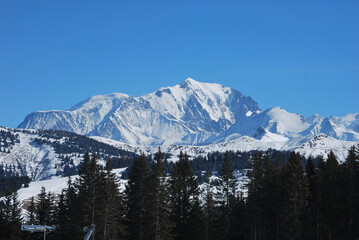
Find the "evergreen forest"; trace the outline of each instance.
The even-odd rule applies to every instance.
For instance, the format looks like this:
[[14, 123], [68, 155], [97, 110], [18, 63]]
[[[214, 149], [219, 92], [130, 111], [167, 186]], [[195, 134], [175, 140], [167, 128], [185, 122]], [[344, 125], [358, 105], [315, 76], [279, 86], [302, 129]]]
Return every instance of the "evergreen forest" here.
[[[318, 158], [305, 158], [294, 152], [287, 153], [266, 151], [251, 152], [246, 162], [238, 162], [233, 153], [220, 154], [216, 153], [206, 159], [198, 157], [191, 161], [186, 153], [181, 152], [177, 162], [170, 164], [166, 161], [166, 154], [159, 149], [152, 160], [143, 154], [135, 158], [127, 173], [128, 181], [123, 192], [119, 190], [119, 179], [112, 171], [113, 161], [109, 158], [105, 166], [100, 166], [96, 153], [86, 152], [78, 171], [79, 177], [74, 180], [68, 177], [67, 187], [56, 197], [43, 187], [37, 196], [26, 203], [26, 217], [21, 214], [21, 206], [16, 192], [8, 192], [1, 202], [0, 219], [0, 239], [43, 239], [43, 233], [21, 232], [21, 224], [48, 225], [56, 225], [56, 230], [47, 233], [47, 239], [84, 239], [83, 227], [94, 224], [95, 228], [91, 239], [108, 240], [120, 239], [133, 240], [277, 240], [285, 239], [294, 240], [304, 239], [313, 240], [338, 240], [359, 239], [359, 146], [354, 146], [349, 149], [346, 161], [340, 164], [333, 152]], [[238, 188], [238, 180], [235, 176], [235, 170], [247, 168], [248, 181], [245, 192]]]

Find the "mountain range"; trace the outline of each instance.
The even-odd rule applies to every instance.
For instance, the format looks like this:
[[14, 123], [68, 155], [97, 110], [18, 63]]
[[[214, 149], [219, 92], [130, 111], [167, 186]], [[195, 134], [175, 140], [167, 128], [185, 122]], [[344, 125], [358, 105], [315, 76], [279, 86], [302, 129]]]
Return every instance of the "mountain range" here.
[[189, 78], [182, 83], [172, 87], [162, 88], [155, 92], [138, 97], [132, 97], [121, 93], [93, 96], [64, 111], [60, 110], [34, 112], [28, 115], [17, 129], [0, 128], [0, 164], [17, 169], [12, 169], [35, 180], [48, 179], [55, 175], [60, 176], [71, 174], [78, 166], [86, 149], [100, 153], [101, 159], [116, 158], [122, 165], [117, 167], [125, 167], [126, 161], [142, 153], [153, 155], [161, 145], [163, 152], [169, 153], [170, 159], [175, 162], [180, 151], [186, 152], [191, 156], [205, 156], [211, 152], [263, 150], [270, 148], [280, 150], [294, 150], [306, 156], [326, 155], [332, 150], [340, 161], [344, 161], [349, 147], [359, 143], [359, 114], [348, 114], [343, 117], [322, 117], [315, 115], [306, 118], [300, 114], [290, 113], [279, 107], [261, 110], [257, 102], [234, 89], [217, 84], [199, 82]]
[[79, 103], [65, 111], [60, 110], [35, 112], [28, 115], [18, 127], [28, 129], [54, 129], [68, 131], [88, 136], [98, 136], [115, 140], [135, 146], [178, 145], [205, 145], [226, 142], [246, 136], [259, 140], [264, 143], [272, 142], [273, 144], [286, 142], [292, 145], [296, 142], [300, 143], [320, 134], [324, 134], [337, 140], [359, 142], [359, 114], [348, 114], [343, 117], [322, 117], [315, 115], [306, 118], [300, 114], [290, 113], [279, 107], [270, 108], [262, 111], [257, 102], [250, 97], [245, 96], [235, 89], [212, 83], [204, 83], [188, 78], [182, 83], [172, 87], [162, 88], [155, 92], [138, 97], [132, 97], [121, 93], [93, 96]]

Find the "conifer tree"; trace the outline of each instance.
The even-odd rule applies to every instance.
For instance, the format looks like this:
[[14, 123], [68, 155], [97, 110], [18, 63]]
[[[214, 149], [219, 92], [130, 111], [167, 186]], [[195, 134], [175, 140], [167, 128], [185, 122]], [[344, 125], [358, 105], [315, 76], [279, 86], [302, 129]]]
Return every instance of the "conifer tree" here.
[[175, 224], [175, 227], [173, 231], [176, 240], [199, 239], [203, 239], [203, 226], [202, 224], [203, 218], [198, 197], [199, 197], [199, 192], [198, 183], [195, 177], [187, 155], [180, 152], [179, 159], [174, 165], [171, 175], [171, 195], [172, 215], [172, 219]]
[[225, 160], [219, 171], [218, 186], [216, 199], [217, 198], [220, 215], [219, 218], [221, 228], [223, 232], [222, 234], [226, 240], [231, 238], [230, 234], [231, 226], [231, 217], [234, 206], [236, 195], [236, 179], [234, 174], [233, 166], [228, 152], [227, 152]]
[[0, 222], [2, 222], [2, 226], [0, 227], [2, 230], [0, 237], [0, 239], [2, 238], [8, 240], [18, 240], [22, 239], [20, 227], [23, 220], [21, 214], [21, 205], [19, 201], [18, 200], [18, 196], [17, 192], [12, 193], [8, 193], [5, 197], [4, 201], [0, 204], [2, 206], [0, 210]]
[[251, 160], [251, 170], [248, 175], [249, 175], [250, 182], [248, 186], [248, 206], [250, 214], [250, 239], [260, 239], [263, 234], [263, 207], [262, 203], [264, 202], [264, 196], [263, 192], [264, 182], [264, 174], [263, 163], [262, 152], [256, 152], [253, 156]]
[[42, 187], [38, 196], [38, 200], [36, 202], [36, 212], [37, 220], [40, 225], [49, 225], [52, 223], [53, 211], [54, 208], [53, 203], [54, 205], [52, 196], [50, 192], [47, 195], [45, 187]]
[[36, 220], [37, 219], [36, 215], [35, 211], [36, 213], [36, 207], [34, 197], [32, 197], [31, 200], [30, 204], [27, 210], [28, 210], [27, 215], [27, 224], [31, 225], [35, 225], [37, 223]]
[[55, 214], [56, 219], [59, 226], [60, 231], [65, 231], [64, 229], [60, 229], [64, 227], [62, 225], [69, 222], [69, 214], [66, 203], [65, 194], [66, 189], [63, 189], [59, 195], [58, 198]]
[[21, 233], [20, 229], [23, 218], [21, 212], [21, 204], [19, 200], [18, 199], [18, 194], [19, 193], [15, 192], [12, 194], [12, 198], [11, 225], [12, 231], [13, 233], [11, 239], [15, 240], [16, 239], [21, 239]]
[[328, 155], [327, 159], [322, 165], [319, 170], [320, 198], [320, 208], [321, 230], [321, 237], [324, 239], [341, 239], [342, 235], [341, 231], [338, 227], [338, 221], [341, 216], [342, 206], [341, 208], [342, 201], [341, 203], [340, 167], [337, 160], [335, 154], [331, 151]]
[[215, 217], [216, 219], [215, 212], [215, 206], [214, 202], [212, 188], [211, 190], [212, 185], [210, 179], [210, 175], [208, 172], [206, 175], [206, 180], [205, 185], [206, 183], [206, 188], [204, 198], [205, 199], [204, 206], [204, 239], [206, 240], [210, 240], [215, 239], [214, 237]]
[[281, 199], [280, 192], [280, 188], [283, 183], [280, 180], [281, 173], [280, 170], [281, 161], [277, 156], [277, 159], [273, 161], [271, 158], [270, 152], [267, 150], [263, 157], [263, 169], [264, 173], [263, 180], [263, 200], [262, 204], [263, 220], [263, 224], [262, 239], [276, 239], [277, 233], [277, 227], [279, 216], [279, 203]]
[[85, 218], [87, 216], [90, 221], [91, 219], [91, 224], [95, 224], [97, 226], [92, 234], [92, 239], [94, 240], [96, 235], [102, 231], [101, 227], [102, 227], [100, 218], [101, 212], [100, 210], [101, 202], [100, 198], [103, 197], [102, 192], [102, 187], [103, 187], [102, 183], [103, 177], [102, 172], [100, 172], [100, 169], [97, 162], [97, 156], [95, 152], [94, 151], [91, 158], [90, 167], [90, 177], [91, 181], [89, 182], [90, 194], [91, 197], [87, 203], [89, 203], [88, 209], [89, 209], [90, 216], [86, 215], [85, 213]]
[[344, 224], [344, 232], [347, 239], [354, 239], [359, 236], [359, 205], [358, 201], [359, 197], [359, 160], [358, 149], [353, 145], [349, 150], [346, 160], [344, 164], [344, 175], [343, 173], [344, 181], [343, 186], [344, 192], [342, 193], [344, 206], [343, 217], [345, 219]]
[[57, 231], [52, 234], [56, 236], [56, 239], [82, 239], [83, 235], [81, 228], [84, 227], [82, 219], [83, 217], [81, 210], [82, 203], [79, 202], [74, 183], [72, 181], [71, 177], [68, 177], [67, 184], [67, 188], [62, 191], [58, 198], [56, 210], [56, 216], [58, 227]]
[[284, 200], [285, 200], [283, 220], [283, 239], [291, 239], [296, 240], [303, 239], [303, 231], [301, 219], [304, 213], [304, 209], [307, 205], [308, 187], [308, 183], [306, 178], [304, 169], [301, 163], [301, 156], [293, 151], [291, 153], [287, 163], [284, 169], [284, 182], [286, 190]]
[[154, 208], [152, 212], [153, 215], [155, 240], [169, 240], [173, 238], [171, 231], [173, 227], [173, 224], [170, 219], [170, 208], [169, 187], [166, 178], [165, 168], [164, 163], [164, 156], [160, 149], [160, 147], [154, 157], [155, 162], [153, 166], [153, 173], [152, 182], [153, 186], [152, 193], [154, 204], [153, 203]]
[[236, 196], [232, 217], [232, 226], [230, 235], [232, 240], [243, 240], [248, 239], [249, 234], [248, 227], [248, 219], [246, 201], [243, 195], [243, 192], [240, 192], [238, 196]]
[[149, 239], [153, 239], [154, 234], [154, 230], [150, 210], [152, 207], [153, 199], [150, 198], [151, 187], [150, 182], [150, 173], [145, 155], [143, 153], [139, 158], [135, 159], [135, 160], [131, 169], [128, 183], [126, 189], [127, 215], [129, 222], [129, 226], [128, 230], [130, 235], [130, 239], [137, 240]]
[[111, 170], [111, 166], [113, 160], [109, 159], [106, 163], [104, 184], [105, 183], [104, 193], [103, 194], [104, 198], [101, 210], [103, 213], [102, 221], [103, 220], [103, 235], [102, 239], [106, 239], [110, 240], [114, 239], [118, 239], [119, 236], [124, 236], [124, 232], [123, 219], [124, 215], [123, 208], [124, 210], [122, 199], [118, 189], [118, 183], [116, 175]]
[[95, 152], [91, 155], [91, 160], [88, 152], [86, 152], [84, 156], [84, 160], [81, 165], [79, 173], [79, 177], [76, 181], [76, 187], [78, 192], [76, 208], [78, 209], [79, 213], [77, 218], [78, 220], [77, 224], [84, 226], [89, 226], [94, 223], [96, 226], [95, 230], [92, 234], [92, 239], [95, 239], [95, 237], [99, 232], [100, 236], [97, 238], [101, 238], [103, 230], [102, 219], [102, 211], [101, 213], [104, 183], [103, 185], [104, 175], [100, 167], [97, 162], [97, 156]]
[[202, 240], [204, 237], [204, 223], [203, 225], [204, 219], [203, 213], [199, 197], [199, 192], [198, 195], [193, 196], [193, 203], [191, 211], [189, 213], [189, 219], [188, 223], [189, 227], [188, 230], [190, 238], [188, 239], [195, 239]]
[[92, 178], [90, 162], [90, 156], [88, 151], [85, 152], [83, 161], [80, 165], [79, 172], [79, 178], [77, 178], [75, 184], [78, 194], [76, 203], [76, 207], [78, 212], [76, 218], [76, 223], [85, 226], [90, 226], [91, 222], [91, 208], [92, 204], [91, 199], [91, 188]]
[[307, 199], [308, 205], [305, 210], [303, 218], [304, 232], [304, 238], [309, 240], [314, 239], [319, 239], [320, 226], [319, 215], [319, 185], [318, 173], [314, 166], [313, 158], [309, 157], [307, 161], [306, 168], [306, 174], [308, 182], [308, 195]]

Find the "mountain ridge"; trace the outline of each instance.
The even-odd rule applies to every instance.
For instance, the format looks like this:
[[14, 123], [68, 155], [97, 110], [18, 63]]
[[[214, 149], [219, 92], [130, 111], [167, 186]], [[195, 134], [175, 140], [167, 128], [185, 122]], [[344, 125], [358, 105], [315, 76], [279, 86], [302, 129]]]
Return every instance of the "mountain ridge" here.
[[103, 95], [97, 95], [84, 100], [65, 111], [57, 110], [36, 112], [29, 114], [18, 128], [35, 129], [52, 129], [63, 130], [89, 136], [99, 136], [138, 146], [177, 145], [193, 145], [200, 146], [233, 140], [246, 136], [262, 141], [266, 146], [269, 141], [273, 143], [287, 141], [298, 142], [302, 139], [308, 139], [320, 134], [324, 134], [340, 141], [350, 141], [354, 143], [359, 142], [359, 113], [349, 114], [343, 117], [322, 117], [316, 114], [306, 118], [299, 114], [287, 112], [284, 108], [277, 107], [269, 108], [262, 111], [257, 102], [234, 89], [220, 84], [199, 82], [188, 77], [184, 82], [171, 87], [163, 87], [154, 92], [137, 97], [133, 97], [122, 93], [115, 93]]
[[140, 145], [156, 145], [180, 143], [185, 144], [201, 144], [209, 141], [222, 132], [226, 130], [235, 122], [249, 111], [256, 111], [260, 109], [257, 103], [249, 97], [245, 97], [239, 91], [217, 84], [201, 83], [189, 78], [182, 83], [171, 87], [162, 88], [152, 93], [136, 97], [132, 97], [122, 93], [123, 98], [119, 99], [116, 94], [94, 96], [77, 104], [66, 111], [43, 111], [29, 114], [18, 128], [35, 129], [51, 129], [64, 130], [91, 136], [100, 136]]

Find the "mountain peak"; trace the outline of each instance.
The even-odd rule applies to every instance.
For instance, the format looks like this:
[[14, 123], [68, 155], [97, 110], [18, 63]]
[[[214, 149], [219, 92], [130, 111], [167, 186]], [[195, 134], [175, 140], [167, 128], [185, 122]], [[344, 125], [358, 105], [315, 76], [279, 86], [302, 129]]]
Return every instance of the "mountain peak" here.
[[228, 94], [230, 93], [232, 89], [228, 87], [226, 87], [220, 84], [216, 83], [212, 83], [200, 82], [195, 80], [191, 78], [187, 78], [185, 81], [178, 85], [175, 86], [178, 86], [187, 90], [196, 91], [200, 91], [206, 94], [222, 95], [223, 93]]
[[201, 83], [191, 78], [187, 78], [187, 79], [179, 85], [183, 88], [187, 88], [200, 87]]
[[192, 83], [197, 83], [199, 82], [195, 80], [189, 77], [190, 78], [188, 78], [183, 82]]

